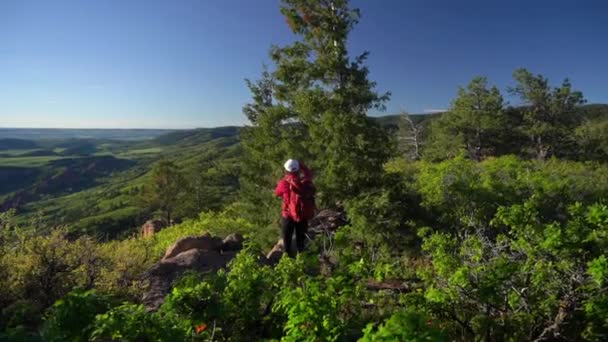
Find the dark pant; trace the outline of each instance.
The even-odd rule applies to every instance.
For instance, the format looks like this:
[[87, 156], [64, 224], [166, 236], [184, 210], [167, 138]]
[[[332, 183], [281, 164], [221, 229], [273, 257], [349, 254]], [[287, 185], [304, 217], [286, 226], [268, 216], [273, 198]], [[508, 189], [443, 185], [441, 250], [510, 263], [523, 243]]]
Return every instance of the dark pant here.
[[295, 221], [289, 217], [283, 217], [281, 221], [282, 236], [284, 244], [285, 250], [292, 258], [295, 254], [291, 247], [292, 243], [292, 237], [295, 230], [297, 251], [301, 253], [304, 249], [304, 245], [308, 226], [308, 222], [305, 220], [298, 222]]

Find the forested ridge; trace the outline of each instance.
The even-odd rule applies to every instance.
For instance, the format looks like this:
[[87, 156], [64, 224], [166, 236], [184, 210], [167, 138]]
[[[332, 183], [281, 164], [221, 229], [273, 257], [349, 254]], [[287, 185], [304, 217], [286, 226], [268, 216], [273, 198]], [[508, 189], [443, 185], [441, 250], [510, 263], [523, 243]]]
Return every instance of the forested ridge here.
[[[369, 79], [365, 53], [353, 56], [347, 49], [348, 37], [361, 15], [345, 1], [282, 0], [280, 10], [297, 39], [293, 44], [270, 48], [271, 65], [264, 68], [259, 79], [246, 81], [253, 98], [242, 110], [250, 123], [246, 126], [177, 131], [142, 141], [52, 140], [31, 141], [7, 138], [0, 167], [0, 204], [0, 341], [580, 341], [606, 341], [608, 332], [608, 105], [586, 103], [583, 91], [575, 88], [576, 80], [557, 82], [523, 68], [515, 69], [511, 86], [502, 90], [480, 75], [458, 89], [448, 111], [430, 115], [401, 114], [372, 118], [367, 113], [383, 109], [391, 94]], [[278, 248], [280, 204], [273, 191], [288, 157], [300, 159], [313, 169], [320, 215], [312, 221], [306, 251], [291, 259]], [[147, 220], [159, 227], [143, 233], [137, 228]], [[507, 93], [519, 102], [506, 103]]]

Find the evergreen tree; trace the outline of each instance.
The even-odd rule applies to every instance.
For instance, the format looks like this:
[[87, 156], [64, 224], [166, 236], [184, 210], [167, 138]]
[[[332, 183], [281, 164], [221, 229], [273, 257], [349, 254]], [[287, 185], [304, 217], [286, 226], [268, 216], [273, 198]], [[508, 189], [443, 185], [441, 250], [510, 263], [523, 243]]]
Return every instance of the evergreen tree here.
[[391, 154], [389, 139], [386, 133], [366, 116], [367, 111], [373, 108], [384, 109], [383, 103], [388, 99], [389, 93], [381, 95], [374, 91], [375, 83], [368, 79], [368, 70], [364, 64], [368, 54], [364, 53], [352, 59], [346, 48], [348, 35], [359, 19], [359, 11], [350, 9], [347, 0], [283, 0], [281, 10], [290, 28], [300, 38], [291, 45], [271, 48], [270, 54], [274, 67], [272, 71], [265, 69], [260, 80], [256, 82], [246, 81], [253, 95], [253, 102], [245, 106], [244, 111], [251, 124], [244, 132], [242, 138], [246, 153], [246, 165], [243, 171], [242, 186], [249, 199], [259, 205], [265, 203], [269, 209], [269, 191], [282, 173], [281, 166], [286, 158], [298, 158], [311, 166], [315, 172], [319, 201], [327, 206], [338, 200], [355, 196], [374, 186], [379, 181], [383, 164]]
[[184, 192], [185, 188], [185, 181], [181, 172], [173, 162], [167, 161], [161, 161], [155, 164], [151, 172], [151, 177], [148, 184], [144, 187], [141, 199], [143, 206], [150, 211], [159, 211], [168, 224], [171, 224], [175, 212], [179, 207], [181, 203], [180, 199]]
[[509, 90], [513, 94], [519, 96], [525, 108], [523, 112], [523, 123], [522, 132], [528, 137], [531, 149], [536, 158], [543, 159], [551, 155], [568, 155], [570, 147], [574, 144], [572, 132], [578, 123], [577, 107], [585, 102], [582, 92], [573, 90], [569, 80], [565, 79], [560, 87], [551, 88], [548, 79], [540, 75], [534, 75], [526, 69], [517, 69], [512, 76], [518, 84]]
[[458, 96], [453, 102], [449, 111], [436, 121], [432, 126], [431, 146], [427, 154], [432, 159], [442, 159], [455, 156], [462, 150], [472, 159], [478, 160], [484, 155], [495, 155], [503, 141], [500, 137], [504, 137], [507, 121], [504, 111], [503, 98], [496, 86], [489, 88], [486, 77], [475, 77], [466, 88], [460, 87], [458, 91]]

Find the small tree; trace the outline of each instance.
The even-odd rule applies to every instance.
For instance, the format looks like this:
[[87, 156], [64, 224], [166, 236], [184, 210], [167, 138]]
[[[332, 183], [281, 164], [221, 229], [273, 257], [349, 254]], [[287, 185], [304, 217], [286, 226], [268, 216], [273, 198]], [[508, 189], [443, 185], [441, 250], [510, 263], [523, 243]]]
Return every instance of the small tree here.
[[458, 91], [458, 96], [453, 102], [449, 111], [444, 114], [433, 127], [431, 141], [433, 145], [432, 150], [439, 154], [456, 149], [465, 151], [470, 159], [480, 160], [483, 155], [494, 154], [502, 142], [500, 137], [504, 136], [504, 131], [506, 127], [506, 117], [503, 110], [503, 97], [495, 86], [489, 87], [486, 77], [475, 77], [466, 88], [460, 87]]
[[173, 162], [167, 161], [161, 161], [155, 164], [151, 172], [151, 176], [148, 183], [144, 187], [141, 199], [145, 208], [152, 211], [160, 211], [168, 224], [172, 224], [173, 214], [180, 205], [180, 199], [185, 190], [185, 181], [181, 172]]
[[582, 92], [573, 90], [569, 80], [565, 79], [560, 87], [551, 88], [548, 79], [539, 74], [535, 76], [524, 68], [515, 70], [513, 77], [517, 83], [515, 87], [509, 89], [511, 94], [519, 96], [525, 108], [523, 112], [523, 125], [522, 130], [529, 139], [534, 155], [539, 159], [544, 159], [551, 155], [563, 155], [567, 153], [566, 147], [572, 143], [573, 137], [572, 133], [578, 122], [576, 111], [577, 107], [585, 102]]

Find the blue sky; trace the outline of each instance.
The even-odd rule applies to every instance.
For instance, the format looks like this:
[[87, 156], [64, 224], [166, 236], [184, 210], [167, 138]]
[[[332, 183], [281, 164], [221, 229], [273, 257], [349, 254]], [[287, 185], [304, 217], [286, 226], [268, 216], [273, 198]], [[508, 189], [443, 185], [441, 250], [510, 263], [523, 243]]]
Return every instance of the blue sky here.
[[[251, 98], [243, 79], [258, 77], [263, 63], [267, 63], [270, 44], [287, 44], [294, 39], [278, 10], [278, 0], [153, 0], [55, 1], [1, 0], [0, 5], [0, 127], [192, 128], [245, 123], [241, 108]], [[590, 103], [608, 103], [608, 2], [602, 0], [558, 1], [538, 0], [486, 1], [418, 0], [352, 0], [352, 5], [362, 9], [362, 20], [352, 34], [349, 46], [353, 55], [368, 49], [371, 53], [368, 65], [380, 91], [390, 90], [393, 94], [387, 112], [394, 113], [402, 109], [415, 113], [448, 107], [459, 85], [464, 85], [475, 75], [484, 75], [503, 90], [512, 83], [511, 74], [516, 67], [524, 67], [548, 77], [555, 85], [568, 76], [576, 88], [582, 90]]]

